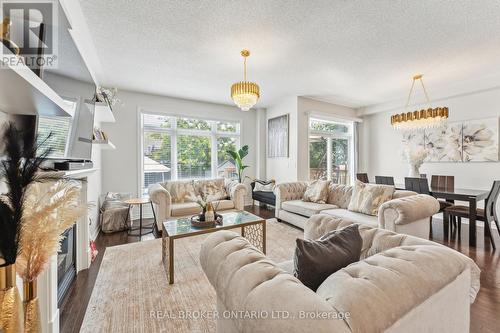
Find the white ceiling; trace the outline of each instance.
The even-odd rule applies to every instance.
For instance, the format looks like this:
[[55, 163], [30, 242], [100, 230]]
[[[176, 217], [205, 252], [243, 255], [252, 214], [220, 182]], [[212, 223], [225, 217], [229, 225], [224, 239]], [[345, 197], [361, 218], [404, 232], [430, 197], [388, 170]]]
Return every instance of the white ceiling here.
[[266, 107], [289, 95], [306, 96], [352, 107], [359, 107], [405, 98], [414, 73], [422, 72], [432, 98], [444, 91], [453, 93], [483, 89], [500, 84], [500, 0], [422, 0], [416, 1], [376, 0], [319, 0], [215, 1], [105, 0], [79, 0], [104, 70], [102, 84], [130, 90], [220, 103], [231, 104], [229, 89], [232, 83], [242, 79], [242, 59], [239, 54], [241, 48], [249, 48], [252, 54], [248, 61], [248, 79], [260, 84], [262, 97], [257, 106]]

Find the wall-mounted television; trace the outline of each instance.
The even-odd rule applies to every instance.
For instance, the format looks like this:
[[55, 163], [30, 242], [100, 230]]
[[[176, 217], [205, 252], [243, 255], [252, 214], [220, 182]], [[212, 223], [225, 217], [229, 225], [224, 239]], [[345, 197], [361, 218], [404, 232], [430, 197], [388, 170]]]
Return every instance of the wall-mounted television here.
[[91, 160], [94, 113], [94, 105], [89, 103], [84, 103], [83, 100], [65, 100], [73, 114], [73, 117], [61, 116], [37, 116], [37, 140], [43, 143], [43, 147], [50, 148], [52, 153], [47, 157], [55, 159]]

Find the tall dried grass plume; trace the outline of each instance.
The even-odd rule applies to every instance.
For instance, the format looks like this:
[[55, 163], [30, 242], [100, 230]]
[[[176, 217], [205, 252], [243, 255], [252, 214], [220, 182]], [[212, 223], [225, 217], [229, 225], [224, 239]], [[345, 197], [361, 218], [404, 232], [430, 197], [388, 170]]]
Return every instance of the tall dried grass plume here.
[[87, 204], [80, 202], [81, 182], [69, 180], [60, 180], [54, 183], [33, 183], [29, 186], [25, 195], [24, 206], [20, 233], [19, 252], [16, 263], [16, 268], [21, 278], [26, 281], [34, 281], [44, 269], [50, 258], [59, 250], [62, 239], [62, 233], [74, 224], [76, 220], [85, 214], [88, 208]]

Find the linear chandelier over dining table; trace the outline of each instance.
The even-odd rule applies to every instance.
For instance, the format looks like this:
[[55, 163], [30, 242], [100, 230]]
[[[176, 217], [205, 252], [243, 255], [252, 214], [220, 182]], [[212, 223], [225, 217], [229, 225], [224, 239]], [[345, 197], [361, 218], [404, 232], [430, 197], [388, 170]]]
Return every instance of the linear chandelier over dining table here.
[[391, 124], [394, 129], [406, 131], [417, 130], [424, 130], [422, 129], [441, 127], [449, 115], [449, 111], [448, 107], [438, 107], [432, 108], [430, 100], [422, 79], [422, 74], [414, 75], [412, 84], [405, 107], [405, 111], [408, 108], [415, 84], [415, 81], [419, 80], [421, 84], [427, 102], [430, 107], [426, 109], [416, 110], [412, 112], [407, 112], [396, 114], [391, 116]]

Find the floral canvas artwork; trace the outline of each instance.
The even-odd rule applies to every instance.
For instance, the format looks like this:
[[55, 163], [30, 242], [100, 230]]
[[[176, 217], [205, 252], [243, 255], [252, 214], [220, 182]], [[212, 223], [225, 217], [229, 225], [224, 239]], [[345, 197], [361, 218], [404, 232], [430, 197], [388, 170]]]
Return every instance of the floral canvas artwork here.
[[499, 140], [500, 127], [499, 118], [487, 118], [489, 119], [472, 120], [460, 122], [454, 122], [448, 123], [439, 128], [426, 130], [423, 132], [414, 132], [404, 133], [402, 140], [404, 150], [414, 150], [424, 146], [427, 151], [428, 155], [425, 161], [428, 162], [493, 162], [500, 161]]
[[478, 161], [499, 161], [499, 118], [490, 118], [486, 119], [465, 122], [463, 126], [463, 141], [462, 145], [463, 149], [463, 162]]
[[405, 132], [404, 131], [402, 141], [403, 139], [403, 144], [404, 148], [416, 148], [422, 146], [424, 146], [424, 132]]
[[446, 161], [457, 162], [462, 161], [462, 123], [451, 123], [435, 129], [426, 130], [424, 136], [424, 145], [428, 152], [427, 162], [437, 162]]

